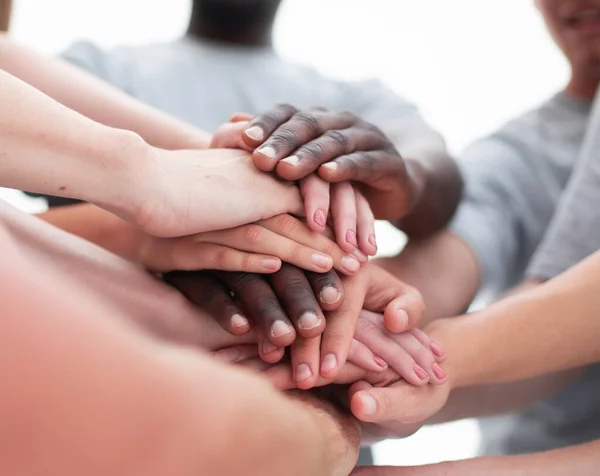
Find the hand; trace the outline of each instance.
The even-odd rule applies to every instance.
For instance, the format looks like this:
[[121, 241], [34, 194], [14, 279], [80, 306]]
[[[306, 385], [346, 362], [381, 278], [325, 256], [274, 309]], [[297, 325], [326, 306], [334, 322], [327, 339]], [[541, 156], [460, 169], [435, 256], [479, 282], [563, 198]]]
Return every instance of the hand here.
[[[331, 184], [313, 173], [299, 180], [301, 193], [305, 202], [305, 211], [308, 225], [315, 231], [324, 231], [328, 220], [328, 214], [331, 209], [337, 242], [347, 252], [356, 253], [357, 258], [362, 262], [366, 262], [366, 255], [374, 256], [377, 251], [377, 246], [374, 227], [374, 217], [368, 202], [358, 188], [354, 187], [348, 182]], [[251, 151], [254, 147], [249, 147], [244, 141], [243, 133], [249, 123], [251, 116], [240, 114], [233, 116], [232, 121], [219, 127], [215, 133], [210, 146], [217, 148], [240, 148]]]
[[346, 181], [358, 182], [377, 219], [395, 221], [407, 215], [417, 203], [424, 187], [421, 179], [417, 176], [416, 163], [405, 161], [387, 137], [375, 126], [348, 112], [332, 112], [321, 109], [300, 110], [288, 105], [279, 105], [251, 120], [244, 133], [243, 140], [249, 146], [256, 149], [253, 153], [253, 159], [258, 168], [265, 171], [275, 171], [278, 176], [286, 180], [298, 180], [316, 172], [324, 180], [330, 183], [340, 183]]
[[338, 246], [322, 234], [312, 231], [299, 220], [289, 215], [280, 215], [257, 223], [224, 230], [208, 232], [177, 238], [159, 238], [152, 236], [116, 217], [119, 223], [116, 231], [128, 242], [127, 251], [121, 254], [125, 257], [153, 271], [164, 272], [176, 270], [187, 271], [204, 269], [256, 273], [273, 273], [280, 269], [283, 260], [304, 269], [315, 272], [327, 272], [333, 267], [346, 274], [355, 274], [361, 266], [358, 260], [352, 256], [346, 256]]
[[303, 213], [303, 203], [298, 189], [294, 185], [280, 181], [257, 170], [248, 154], [242, 151], [228, 150], [170, 151], [152, 149], [144, 173], [136, 183], [140, 184], [135, 193], [137, 206], [131, 217], [124, 217], [149, 234], [160, 237], [178, 237], [207, 231], [228, 229], [286, 213], [298, 216]]

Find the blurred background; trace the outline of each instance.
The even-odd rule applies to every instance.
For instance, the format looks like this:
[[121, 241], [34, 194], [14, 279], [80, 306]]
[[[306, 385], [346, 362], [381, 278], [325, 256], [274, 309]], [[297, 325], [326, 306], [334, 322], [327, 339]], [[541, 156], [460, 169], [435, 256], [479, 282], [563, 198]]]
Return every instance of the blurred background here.
[[[536, 105], [562, 87], [567, 75], [566, 65], [548, 37], [531, 0], [285, 0], [277, 21], [275, 39], [276, 49], [284, 57], [314, 66], [327, 75], [341, 79], [379, 78], [396, 91], [418, 105], [426, 119], [443, 134], [451, 151], [457, 156], [473, 140], [492, 131], [511, 118]], [[190, 7], [189, 0], [14, 0], [11, 37], [48, 55], [58, 54], [76, 40], [88, 39], [103, 47], [171, 40], [182, 35], [187, 24]], [[475, 453], [478, 442], [477, 426], [472, 420], [424, 429], [409, 440], [380, 443], [374, 450], [377, 464], [417, 464], [469, 457]], [[379, 238], [383, 255], [397, 251], [403, 243], [402, 235], [380, 224]], [[41, 209], [41, 202], [27, 201], [15, 192], [0, 191], [1, 195], [31, 211]]]

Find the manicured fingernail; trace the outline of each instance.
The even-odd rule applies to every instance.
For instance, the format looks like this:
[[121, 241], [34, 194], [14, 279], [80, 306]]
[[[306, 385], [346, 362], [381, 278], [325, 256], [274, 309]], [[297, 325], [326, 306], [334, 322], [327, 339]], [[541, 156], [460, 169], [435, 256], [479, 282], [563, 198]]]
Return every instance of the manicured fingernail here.
[[299, 159], [297, 156], [293, 155], [283, 159], [281, 161], [293, 166], [297, 166], [299, 163]]
[[375, 399], [370, 396], [364, 395], [366, 396], [361, 396], [360, 399], [363, 405], [364, 409], [364, 413], [366, 416], [370, 416], [375, 414], [377, 410], [377, 405]]
[[362, 252], [357, 248], [353, 253], [356, 258], [362, 263], [366, 263], [368, 261], [368, 257]]
[[358, 246], [355, 230], [348, 230], [346, 234], [346, 241], [356, 247]]
[[315, 213], [313, 218], [315, 223], [321, 227], [321, 228], [325, 228], [326, 224], [326, 213], [322, 209], [318, 209]]
[[383, 369], [386, 369], [388, 366], [387, 362], [386, 362], [381, 358], [378, 356], [374, 356], [373, 359], [376, 364]]
[[274, 337], [280, 337], [290, 333], [294, 331], [293, 330], [291, 326], [280, 320], [277, 320], [272, 324], [271, 329], [271, 335]]
[[350, 273], [356, 273], [360, 268], [360, 263], [355, 258], [348, 256], [344, 256], [341, 261], [341, 265], [343, 269]]
[[333, 304], [337, 303], [340, 299], [342, 295], [340, 291], [333, 286], [327, 286], [321, 290], [320, 295], [320, 301], [326, 304]]
[[399, 318], [401, 322], [401, 330], [403, 330], [407, 328], [409, 322], [409, 318], [407, 312], [403, 309], [399, 309], [398, 312]]
[[264, 147], [257, 149], [257, 152], [264, 156], [268, 158], [273, 159], [276, 157], [276, 150], [269, 146], [266, 147]]
[[445, 371], [436, 363], [435, 362], [432, 366], [432, 370], [434, 374], [437, 378], [441, 380], [445, 378], [446, 378], [447, 375]]
[[304, 330], [309, 330], [317, 327], [321, 324], [321, 319], [313, 312], [305, 312], [300, 318], [298, 322], [298, 326]]
[[414, 372], [417, 377], [421, 380], [424, 380], [428, 378], [428, 375], [423, 368], [418, 365], [415, 365], [414, 368]]
[[252, 126], [245, 131], [245, 134], [250, 138], [256, 141], [263, 141], [264, 137], [264, 132], [261, 127], [256, 126]]
[[249, 325], [249, 324], [248, 320], [244, 317], [238, 314], [234, 314], [230, 319], [231, 325], [232, 327], [237, 328], [245, 327]]
[[266, 258], [261, 260], [261, 266], [266, 269], [276, 271], [280, 268], [281, 264], [280, 260], [272, 258]]
[[337, 169], [338, 165], [336, 162], [328, 162], [326, 163], [321, 165], [321, 167], [334, 171]]
[[303, 363], [304, 364], [300, 364], [297, 366], [296, 375], [296, 380], [297, 382], [301, 382], [308, 379], [312, 377], [312, 372], [309, 366], [308, 365]]
[[333, 354], [328, 354], [323, 360], [321, 366], [321, 371], [324, 372], [329, 372], [334, 370], [337, 366], [337, 359], [335, 355]]
[[316, 253], [311, 256], [312, 263], [321, 268], [327, 270], [331, 269], [332, 265], [333, 265], [333, 261], [331, 257], [323, 254], [317, 253]]
[[263, 355], [267, 355], [278, 350], [278, 347], [271, 343], [267, 340], [265, 339], [263, 342], [262, 347], [262, 351]]
[[378, 248], [376, 238], [374, 234], [371, 234], [368, 239], [369, 242], [373, 247]]
[[440, 358], [445, 356], [446, 354], [444, 350], [438, 345], [435, 343], [431, 343], [430, 348], [432, 349], [431, 350], [435, 356]]

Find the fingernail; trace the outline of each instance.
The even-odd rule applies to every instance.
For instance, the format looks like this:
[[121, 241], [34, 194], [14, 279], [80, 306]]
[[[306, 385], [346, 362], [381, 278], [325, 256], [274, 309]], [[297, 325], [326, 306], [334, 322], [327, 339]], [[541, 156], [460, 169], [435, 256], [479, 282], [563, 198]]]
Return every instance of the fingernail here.
[[326, 304], [333, 304], [337, 303], [340, 299], [342, 295], [340, 291], [333, 286], [327, 286], [321, 290], [320, 295], [320, 301]]
[[401, 323], [401, 329], [403, 330], [407, 328], [408, 327], [409, 319], [407, 312], [403, 309], [399, 309], [398, 312]]
[[310, 368], [307, 364], [300, 364], [297, 366], [296, 375], [296, 380], [297, 382], [301, 382], [308, 379], [312, 377], [312, 372]]
[[360, 268], [360, 263], [355, 258], [347, 256], [344, 256], [341, 261], [341, 265], [343, 269], [350, 273], [356, 273]]
[[304, 330], [309, 330], [317, 327], [321, 324], [321, 319], [313, 312], [305, 312], [300, 318], [298, 322], [298, 326]]
[[278, 350], [278, 347], [271, 343], [267, 340], [265, 339], [263, 342], [262, 347], [262, 351], [263, 355], [267, 355]]
[[430, 346], [431, 350], [436, 357], [444, 357], [446, 354], [444, 350], [438, 345], [435, 343], [430, 343], [432, 344]]
[[328, 270], [332, 268], [333, 262], [332, 258], [326, 255], [318, 253], [314, 253], [316, 254], [313, 254], [311, 259], [313, 264], [323, 269]]
[[432, 370], [434, 374], [437, 378], [441, 380], [445, 378], [446, 378], [447, 375], [445, 371], [436, 363], [435, 362], [432, 366]]
[[287, 324], [280, 320], [277, 320], [272, 324], [271, 329], [271, 335], [274, 337], [280, 337], [289, 333], [293, 332], [293, 329]]
[[323, 361], [321, 365], [321, 371], [324, 372], [328, 372], [333, 370], [336, 369], [337, 365], [337, 359], [335, 355], [333, 354], [328, 354], [323, 360]]
[[414, 372], [417, 377], [421, 380], [424, 380], [428, 378], [428, 375], [423, 368], [418, 365], [415, 365], [414, 368]]
[[315, 223], [321, 227], [321, 228], [325, 228], [326, 224], [326, 213], [322, 209], [318, 209], [315, 213], [313, 218]]
[[249, 325], [249, 324], [248, 320], [244, 317], [238, 314], [234, 314], [230, 319], [231, 325], [232, 327], [237, 328], [245, 327]]
[[335, 162], [328, 162], [326, 163], [321, 165], [321, 167], [328, 169], [332, 171], [336, 170], [338, 166], [339, 165]]
[[369, 243], [376, 248], [378, 247], [377, 244], [376, 238], [374, 234], [371, 234], [368, 239]]
[[281, 161], [293, 166], [297, 166], [299, 163], [299, 159], [297, 156], [293, 155], [283, 159]]
[[361, 396], [360, 399], [363, 405], [364, 409], [364, 413], [366, 416], [370, 416], [375, 414], [377, 409], [377, 407], [375, 399], [369, 396]]
[[257, 152], [266, 157], [272, 159], [274, 159], [276, 155], [276, 150], [269, 146], [257, 149]]
[[281, 263], [280, 260], [271, 258], [266, 258], [261, 260], [261, 266], [266, 269], [276, 271], [280, 268]]
[[366, 263], [368, 261], [368, 257], [362, 252], [357, 248], [353, 253], [356, 258], [362, 263]]
[[355, 231], [351, 230], [348, 230], [346, 234], [346, 241], [356, 247], [358, 246], [356, 235]]
[[383, 369], [387, 368], [388, 366], [387, 362], [386, 362], [381, 358], [378, 356], [374, 356], [373, 359], [376, 364]]
[[261, 127], [256, 126], [252, 126], [245, 131], [245, 134], [252, 139], [256, 141], [263, 141], [264, 139], [264, 132]]

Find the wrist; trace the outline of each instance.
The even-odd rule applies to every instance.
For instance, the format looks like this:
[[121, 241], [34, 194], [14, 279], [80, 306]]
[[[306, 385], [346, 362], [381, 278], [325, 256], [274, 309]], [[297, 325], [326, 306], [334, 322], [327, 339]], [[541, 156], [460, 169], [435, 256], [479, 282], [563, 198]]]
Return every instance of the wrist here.
[[111, 129], [107, 138], [109, 145], [101, 156], [100, 184], [98, 188], [89, 191], [89, 196], [85, 197], [86, 201], [93, 203], [119, 216], [128, 221], [134, 221], [147, 196], [144, 191], [147, 186], [147, 176], [152, 176], [152, 159], [153, 149], [138, 135], [132, 132], [118, 129]]

